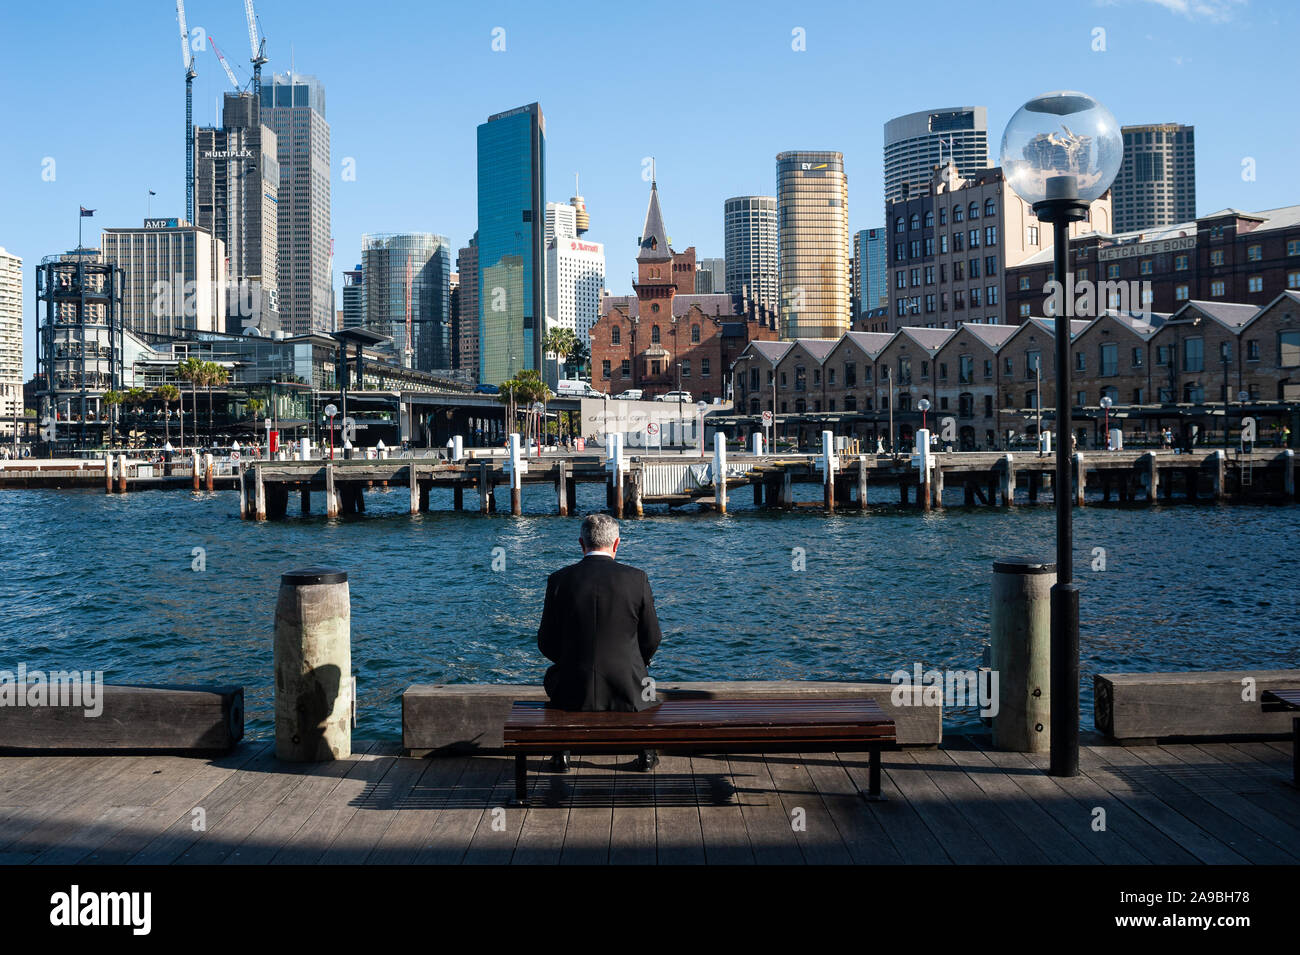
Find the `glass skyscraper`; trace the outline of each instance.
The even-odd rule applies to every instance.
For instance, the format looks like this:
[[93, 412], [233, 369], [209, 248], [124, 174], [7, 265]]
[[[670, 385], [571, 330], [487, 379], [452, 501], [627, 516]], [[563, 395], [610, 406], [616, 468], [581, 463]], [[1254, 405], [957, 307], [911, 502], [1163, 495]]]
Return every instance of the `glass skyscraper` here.
[[863, 312], [882, 307], [887, 307], [889, 303], [888, 274], [888, 247], [887, 234], [884, 228], [861, 230], [854, 234], [854, 269], [855, 287], [858, 303], [855, 318]]
[[496, 385], [524, 368], [543, 370], [541, 319], [545, 309], [545, 122], [539, 104], [534, 103], [491, 116], [477, 128], [479, 318], [479, 381]]
[[778, 275], [781, 338], [835, 338], [848, 331], [850, 323], [850, 269], [851, 251], [848, 226], [847, 189], [842, 153], [831, 151], [788, 151], [777, 155]]
[[450, 294], [451, 255], [448, 238], [428, 233], [363, 235], [362, 248], [366, 327], [392, 337], [393, 352], [403, 366], [425, 371], [452, 368]]

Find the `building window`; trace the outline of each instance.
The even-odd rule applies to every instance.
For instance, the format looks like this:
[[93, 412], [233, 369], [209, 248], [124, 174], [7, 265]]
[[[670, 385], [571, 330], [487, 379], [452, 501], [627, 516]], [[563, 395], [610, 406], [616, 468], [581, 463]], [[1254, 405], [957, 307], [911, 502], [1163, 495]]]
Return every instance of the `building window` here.
[[935, 281], [934, 275], [935, 275], [933, 266], [926, 266], [924, 270], [924, 283], [927, 285], [933, 285]]
[[1113, 343], [1107, 343], [1100, 346], [1100, 375], [1105, 376], [1114, 376], [1118, 374], [1118, 345]]
[[995, 216], [996, 212], [996, 204], [994, 198], [989, 198], [985, 200], [984, 209], [984, 213], [985, 217]]
[[1262, 276], [1250, 276], [1248, 279], [1248, 292], [1255, 293], [1262, 292], [1263, 288], [1263, 281]]
[[973, 381], [974, 361], [972, 356], [967, 355], [959, 356], [959, 383], [964, 384], [969, 384]]
[[1139, 264], [1139, 273], [1142, 275], [1149, 275], [1153, 274], [1153, 261], [1150, 259], [1142, 259]]
[[971, 249], [975, 249], [979, 247], [980, 237], [979, 229], [973, 229], [968, 232], [969, 248]]
[[1256, 262], [1262, 260], [1262, 244], [1253, 244], [1248, 246], [1247, 251], [1247, 257], [1248, 261]]
[[680, 373], [682, 378], [689, 378], [691, 373], [691, 364], [689, 359], [680, 361]]
[[621, 369], [620, 371], [621, 377], [627, 378], [631, 378], [631, 361], [625, 358], [621, 363]]
[[987, 246], [994, 246], [997, 242], [997, 226], [989, 226], [985, 228], [984, 243]]
[[1300, 255], [1300, 239], [1294, 239], [1287, 242], [1287, 256], [1293, 256]]
[[979, 206], [977, 202], [970, 202], [968, 209], [968, 218], [973, 220], [979, 218]]
[[1224, 250], [1213, 250], [1210, 255], [1210, 262], [1211, 266], [1223, 266], [1225, 261]]
[[920, 268], [914, 268], [910, 270], [911, 287], [917, 287], [920, 285]]
[[947, 207], [945, 206], [940, 208], [939, 213], [939, 226], [947, 225], [948, 221], [948, 214]]
[[1300, 331], [1284, 331], [1279, 334], [1279, 366], [1284, 367], [1295, 367], [1300, 366]]
[[1139, 369], [1143, 367], [1144, 359], [1143, 348], [1140, 346], [1134, 346], [1132, 350], [1131, 361], [1133, 369]]
[[602, 376], [605, 380], [611, 378], [611, 360], [602, 360]]
[[969, 275], [972, 279], [980, 277], [980, 260], [977, 258], [973, 258], [969, 260]]
[[953, 207], [953, 222], [955, 223], [963, 221], [963, 210], [960, 204]]
[[919, 214], [913, 213], [910, 218], [909, 227], [912, 230], [916, 230], [920, 228], [920, 218]]
[[1225, 293], [1225, 282], [1221, 280], [1216, 280], [1211, 283], [1211, 295], [1217, 297], [1222, 297]]
[[970, 303], [972, 308], [976, 308], [981, 307], [981, 299], [982, 295], [981, 290], [979, 287], [970, 289]]
[[1198, 372], [1204, 370], [1204, 355], [1203, 340], [1199, 337], [1184, 339], [1184, 353], [1183, 370], [1187, 372]]
[[1082, 352], [1075, 352], [1075, 371], [1082, 372], [1086, 371], [1086, 355]]
[[954, 310], [964, 310], [966, 306], [965, 294], [964, 290], [956, 290], [954, 293]]
[[998, 287], [995, 285], [990, 285], [986, 287], [986, 305], [991, 306], [998, 304]]
[[1189, 256], [1185, 254], [1180, 254], [1175, 256], [1174, 267], [1176, 271], [1186, 271], [1189, 267]]
[[1120, 278], [1121, 272], [1121, 268], [1119, 264], [1111, 264], [1107, 266], [1107, 278], [1112, 280]]
[[1027, 245], [1038, 246], [1039, 244], [1039, 227], [1032, 225], [1027, 227]]
[[1186, 284], [1181, 284], [1174, 287], [1174, 297], [1176, 301], [1186, 301], [1189, 297], [1189, 286]]
[[997, 261], [996, 256], [985, 256], [985, 274], [990, 277], [997, 275]]
[[701, 339], [701, 332], [700, 325], [693, 323], [691, 331], [691, 343], [699, 343]]
[[1022, 303], [1019, 307], [1019, 316], [1023, 318], [1028, 318], [1031, 314], [1031, 307], [1029, 303]]
[[1293, 289], [1300, 288], [1300, 271], [1288, 273], [1287, 280], [1287, 287]]
[[949, 250], [948, 239], [948, 235], [945, 233], [940, 235], [940, 254], [946, 254]]
[[1030, 278], [1027, 276], [1021, 276], [1018, 281], [1018, 289], [1021, 291], [1026, 291], [1030, 289]]
[[921, 243], [919, 240], [910, 241], [910, 255], [913, 259], [921, 256]]
[[947, 381], [948, 375], [947, 366], [947, 362], [939, 362], [937, 365], [938, 381]]
[[925, 296], [925, 309], [926, 313], [935, 313], [935, 295], [931, 293]]
[[1036, 350], [1026, 351], [1025, 378], [1031, 378], [1035, 377], [1035, 372], [1040, 366], [1040, 352]]
[[845, 362], [844, 367], [844, 387], [856, 387], [856, 364], [852, 362]]
[[906, 275], [905, 270], [898, 270], [896, 273], [896, 289], [906, 289]]
[[965, 263], [961, 261], [953, 262], [953, 277], [954, 281], [964, 281], [965, 277]]
[[905, 221], [903, 217], [900, 216], [895, 219], [895, 229], [896, 233], [902, 233], [906, 231]]
[[612, 345], [621, 345], [621, 328], [617, 326], [612, 326], [610, 336], [610, 341]]
[[651, 344], [660, 344], [661, 342], [660, 328], [657, 324], [652, 326], [651, 339]]

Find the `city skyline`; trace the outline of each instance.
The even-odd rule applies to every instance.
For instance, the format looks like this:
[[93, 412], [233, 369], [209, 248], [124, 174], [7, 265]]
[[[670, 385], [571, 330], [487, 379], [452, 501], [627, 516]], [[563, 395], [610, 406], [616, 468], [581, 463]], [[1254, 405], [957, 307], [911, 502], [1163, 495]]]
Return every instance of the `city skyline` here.
[[[523, 8], [479, 14], [456, 10], [438, 14], [437, 32], [457, 94], [401, 93], [430, 34], [415, 22], [433, 14], [381, 8], [361, 23], [342, 4], [318, 4], [307, 19], [287, 4], [259, 4], [270, 60], [263, 75], [294, 69], [318, 76], [331, 92], [334, 287], [341, 292], [343, 271], [359, 259], [361, 234], [370, 231], [437, 231], [462, 246], [474, 232], [475, 129], [485, 116], [537, 100], [549, 119], [547, 200], [564, 200], [578, 171], [595, 226], [589, 238], [606, 245], [608, 286], [615, 294], [630, 290], [650, 156], [670, 200], [676, 246], [694, 245], [704, 257], [723, 254], [723, 203], [729, 195], [774, 193], [773, 157], [785, 149], [832, 149], [845, 153], [850, 232], [883, 225], [882, 127], [890, 118], [959, 101], [986, 106], [993, 162], [1005, 122], [1022, 101], [1049, 88], [1083, 88], [1103, 101], [1123, 124], [1179, 122], [1198, 126], [1197, 212], [1228, 206], [1261, 211], [1295, 202], [1285, 179], [1286, 143], [1269, 134], [1285, 94], [1262, 73], [1273, 49], [1280, 53], [1294, 12], [1246, 4], [1210, 5], [1223, 19], [1179, 14], [1150, 3], [1091, 5], [1061, 11], [1050, 25], [1032, 4], [1000, 13], [998, 29], [936, 19], [931, 45], [956, 52], [981, 35], [1020, 49], [1047, 44], [1055, 49], [1053, 76], [1030, 80], [1012, 58], [982, 62], [980, 72], [961, 79], [907, 67], [907, 50], [879, 39], [901, 14], [836, 5], [809, 13], [759, 5], [741, 21], [729, 13], [703, 10], [695, 35], [682, 35], [619, 11], [567, 18], [564, 40], [598, 49], [634, 31], [649, 43], [664, 39], [665, 70], [683, 76], [705, 45], [710, 49], [710, 76], [727, 76], [724, 93], [753, 98], [756, 89], [773, 121], [729, 128], [726, 162], [699, 162], [696, 134], [701, 123], [717, 122], [704, 105], [684, 104], [674, 114], [678, 121], [646, 128], [622, 104], [638, 80], [613, 74], [592, 85], [553, 71], [554, 43], [561, 29], [545, 12]], [[37, 97], [8, 103], [6, 119], [31, 132], [0, 156], [0, 173], [11, 187], [0, 194], [0, 243], [24, 260], [24, 378], [34, 371], [34, 264], [73, 247], [75, 206], [96, 208], [85, 242], [97, 245], [102, 229], [136, 225], [143, 215], [184, 215], [183, 73], [175, 58], [175, 23], [169, 10], [130, 9], [119, 20], [100, 16], [89, 31], [85, 10], [43, 11], [41, 31], [22, 29], [37, 14], [16, 10], [15, 28], [0, 43], [10, 70], [20, 71], [51, 51], [44, 36], [60, 35], [65, 52], [90, 57], [110, 48], [147, 80], [130, 116], [85, 114], [80, 129], [42, 123]], [[248, 79], [239, 4], [191, 3], [190, 27], [216, 37], [242, 82]], [[213, 102], [229, 87], [208, 44], [196, 53], [195, 124], [219, 125]], [[1248, 42], [1259, 54], [1234, 67], [1234, 83], [1224, 84], [1218, 71], [1197, 70], [1224, 42]], [[388, 96], [376, 97], [355, 51], [384, 44]], [[907, 82], [871, 85], [860, 69], [864, 52], [885, 68], [906, 70]], [[397, 139], [390, 134], [415, 108], [424, 112], [426, 130]], [[47, 96], [71, 95], [78, 74], [51, 76]], [[813, 103], [786, 86], [814, 80], [828, 91]], [[148, 148], [102, 153], [90, 145], [109, 137]], [[1258, 92], [1225, 110], [1226, 99], [1245, 84]], [[1137, 86], [1125, 74], [1140, 67], [1154, 82]], [[1251, 160], [1255, 179], [1242, 179], [1244, 161]]]

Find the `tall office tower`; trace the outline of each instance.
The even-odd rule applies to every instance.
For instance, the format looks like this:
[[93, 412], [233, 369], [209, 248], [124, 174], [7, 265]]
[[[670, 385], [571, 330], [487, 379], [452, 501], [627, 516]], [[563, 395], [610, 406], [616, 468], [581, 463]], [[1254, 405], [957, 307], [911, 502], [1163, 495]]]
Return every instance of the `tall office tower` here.
[[1121, 168], [1112, 188], [1116, 232], [1140, 231], [1195, 220], [1196, 214], [1194, 126], [1179, 124], [1123, 126], [1124, 157]]
[[448, 240], [443, 236], [426, 233], [403, 233], [399, 234], [367, 234], [362, 237], [363, 270], [365, 281], [365, 326], [373, 330], [391, 336], [394, 352], [403, 366], [426, 371], [451, 368], [450, 317], [450, 274], [452, 270]]
[[479, 348], [479, 329], [480, 315], [478, 286], [478, 236], [477, 231], [467, 245], [458, 251], [456, 268], [460, 281], [458, 293], [459, 339], [458, 345], [459, 369], [468, 373], [475, 382], [480, 381]]
[[746, 293], [749, 299], [775, 312], [778, 302], [777, 259], [778, 249], [777, 199], [769, 196], [741, 196], [727, 199], [724, 204], [725, 292], [733, 295]]
[[548, 242], [556, 237], [571, 238], [576, 238], [578, 234], [577, 229], [577, 208], [570, 203], [546, 202], [545, 238]]
[[700, 258], [697, 264], [695, 292], [700, 293], [725, 293], [725, 259], [721, 257]]
[[[0, 429], [12, 435], [13, 420], [23, 414], [23, 348], [22, 325], [23, 312], [22, 259], [8, 252], [0, 245]], [[7, 429], [4, 424], [6, 420], [10, 423]]]
[[174, 218], [144, 220], [143, 227], [104, 229], [100, 253], [104, 262], [121, 268], [124, 277], [122, 319], [127, 330], [141, 335], [183, 337], [196, 332], [227, 331], [227, 282], [224, 243], [205, 230]]
[[358, 263], [353, 270], [344, 270], [343, 275], [343, 294], [342, 327], [346, 329], [361, 327], [365, 325], [365, 295], [364, 272], [362, 264]]
[[543, 370], [541, 325], [545, 307], [545, 122], [539, 104], [534, 103], [490, 116], [477, 130], [479, 312], [479, 382], [498, 384], [525, 368]]
[[280, 172], [276, 134], [262, 121], [260, 103], [249, 93], [225, 93], [221, 128], [199, 128], [195, 134], [195, 191], [196, 225], [224, 244], [225, 270], [230, 287], [226, 298], [227, 316], [221, 330], [236, 334], [252, 331], [269, 335], [280, 328], [278, 241]]
[[460, 304], [460, 280], [458, 272], [453, 271], [449, 277], [450, 332], [451, 362], [450, 368], [455, 371], [459, 371], [461, 367], [460, 348], [461, 325]]
[[777, 155], [778, 269], [780, 332], [782, 338], [835, 338], [850, 330], [849, 264], [851, 259], [847, 207], [847, 182], [843, 167], [842, 153], [830, 151], [788, 151]]
[[854, 285], [857, 297], [854, 318], [862, 312], [888, 305], [889, 296], [888, 283], [888, 244], [887, 233], [884, 228], [861, 230], [854, 234], [853, 262], [854, 274]]
[[591, 327], [599, 318], [605, 278], [604, 244], [591, 242], [577, 237], [558, 235], [547, 242], [547, 329], [562, 327], [573, 331], [579, 341], [588, 342]]
[[930, 182], [934, 167], [950, 159], [956, 163], [959, 175], [967, 177], [988, 166], [987, 108], [966, 106], [916, 112], [888, 120], [884, 127], [884, 173], [886, 201], [908, 198], [917, 194]]
[[275, 74], [272, 81], [261, 86], [262, 121], [276, 133], [281, 180], [278, 237], [281, 317], [284, 330], [290, 334], [327, 333], [333, 330], [331, 255], [330, 129], [325, 117], [326, 105], [324, 87], [314, 75]]
[[576, 233], [580, 237], [590, 230], [590, 222], [584, 197], [578, 193], [577, 184], [577, 177], [575, 173], [575, 195], [570, 197], [569, 204], [575, 208], [575, 217]]

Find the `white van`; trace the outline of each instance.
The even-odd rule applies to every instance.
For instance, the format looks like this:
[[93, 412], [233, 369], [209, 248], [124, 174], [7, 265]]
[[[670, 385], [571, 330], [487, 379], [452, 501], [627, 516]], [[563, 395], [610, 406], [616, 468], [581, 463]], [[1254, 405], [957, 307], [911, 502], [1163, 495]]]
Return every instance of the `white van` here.
[[559, 396], [568, 397], [586, 397], [591, 387], [588, 382], [578, 379], [562, 379], [558, 381], [555, 393]]

